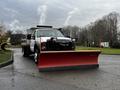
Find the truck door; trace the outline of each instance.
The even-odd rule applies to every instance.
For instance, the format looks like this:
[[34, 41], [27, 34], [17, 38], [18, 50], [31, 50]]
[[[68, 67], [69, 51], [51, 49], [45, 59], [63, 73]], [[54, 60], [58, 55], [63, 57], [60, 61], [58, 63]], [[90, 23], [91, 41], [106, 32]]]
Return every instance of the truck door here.
[[31, 51], [34, 52], [35, 39], [36, 35], [35, 37], [36, 33], [36, 30], [32, 35], [31, 37], [30, 46]]

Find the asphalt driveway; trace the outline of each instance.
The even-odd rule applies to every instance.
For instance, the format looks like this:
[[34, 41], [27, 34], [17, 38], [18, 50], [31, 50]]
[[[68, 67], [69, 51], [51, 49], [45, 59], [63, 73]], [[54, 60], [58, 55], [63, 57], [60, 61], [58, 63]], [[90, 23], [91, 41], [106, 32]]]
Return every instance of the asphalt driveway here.
[[99, 69], [95, 69], [85, 70], [86, 69], [80, 70], [65, 71], [53, 72], [39, 72], [36, 66], [31, 58], [26, 58], [22, 57], [21, 49], [16, 49], [18, 48], [12, 50], [14, 50], [14, 64], [0, 69], [0, 90], [40, 90], [120, 90], [120, 55], [100, 55], [99, 59], [99, 63], [100, 65]]

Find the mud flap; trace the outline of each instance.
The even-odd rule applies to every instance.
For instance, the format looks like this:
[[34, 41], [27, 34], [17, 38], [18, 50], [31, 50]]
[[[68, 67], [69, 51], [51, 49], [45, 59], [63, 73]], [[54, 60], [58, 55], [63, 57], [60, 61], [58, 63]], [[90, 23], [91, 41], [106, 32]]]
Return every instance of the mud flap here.
[[39, 69], [39, 71], [43, 71], [56, 70], [61, 70], [72, 69], [76, 69], [90, 67], [95, 67], [95, 68], [99, 66], [98, 61], [98, 57], [101, 52], [102, 51], [96, 50], [89, 50], [91, 51], [86, 50], [84, 51], [42, 51], [40, 54], [38, 62], [38, 65], [37, 65]]

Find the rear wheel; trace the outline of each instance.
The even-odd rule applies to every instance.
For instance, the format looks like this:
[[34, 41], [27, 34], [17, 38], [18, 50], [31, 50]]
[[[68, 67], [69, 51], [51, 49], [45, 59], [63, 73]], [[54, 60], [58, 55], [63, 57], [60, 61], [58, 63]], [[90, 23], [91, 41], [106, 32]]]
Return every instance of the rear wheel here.
[[25, 47], [22, 47], [23, 55], [24, 57], [28, 57], [29, 55], [29, 51], [30, 51], [28, 47], [27, 46], [23, 46]]

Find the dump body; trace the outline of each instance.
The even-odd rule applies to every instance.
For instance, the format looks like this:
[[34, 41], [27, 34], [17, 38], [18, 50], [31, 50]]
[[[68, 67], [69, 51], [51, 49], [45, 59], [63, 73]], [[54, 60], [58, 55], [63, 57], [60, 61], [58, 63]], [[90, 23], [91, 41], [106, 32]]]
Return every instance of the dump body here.
[[87, 67], [87, 66], [90, 67], [97, 67], [99, 66], [98, 61], [98, 57], [101, 51], [99, 50], [83, 50], [79, 51], [43, 51], [40, 53], [39, 60], [37, 65], [40, 71], [56, 70], [72, 69], [76, 68]]

